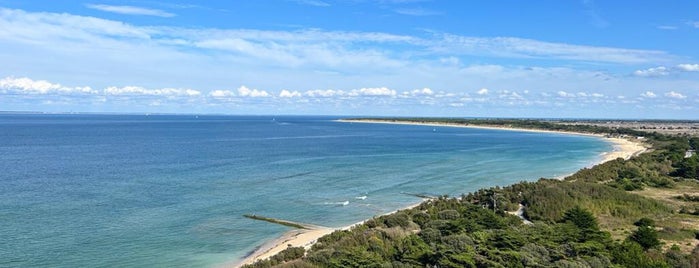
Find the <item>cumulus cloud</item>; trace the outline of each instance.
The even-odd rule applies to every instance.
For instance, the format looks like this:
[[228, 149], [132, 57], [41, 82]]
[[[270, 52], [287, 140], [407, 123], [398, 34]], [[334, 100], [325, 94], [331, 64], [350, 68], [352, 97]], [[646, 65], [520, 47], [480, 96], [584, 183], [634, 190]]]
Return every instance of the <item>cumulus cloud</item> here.
[[665, 94], [666, 97], [676, 99], [684, 99], [687, 97], [679, 92], [671, 91]]
[[282, 90], [279, 95], [279, 97], [286, 98], [301, 97], [302, 95], [300, 92], [296, 91]]
[[398, 93], [396, 91], [385, 87], [381, 87], [377, 88], [365, 88], [355, 89], [351, 90], [348, 94], [350, 96], [394, 96]]
[[498, 92], [499, 93], [498, 97], [502, 99], [515, 100], [523, 100], [524, 98], [522, 95], [514, 91], [507, 90], [503, 90]]
[[254, 98], [259, 97], [268, 97], [272, 96], [267, 91], [255, 89], [250, 89], [247, 87], [243, 85], [237, 89], [238, 93], [239, 96], [244, 97], [252, 97]]
[[654, 98], [658, 96], [653, 92], [651, 91], [647, 91], [643, 93], [642, 92], [641, 96], [647, 98]]
[[479, 95], [486, 95], [490, 92], [489, 91], [487, 88], [483, 88], [479, 90], [476, 93]]
[[104, 89], [104, 93], [108, 95], [139, 95], [162, 96], [197, 96], [201, 95], [201, 92], [196, 90], [190, 89], [163, 88], [161, 89], [149, 89], [137, 86], [133, 86], [117, 87], [112, 86]]
[[642, 70], [635, 70], [633, 74], [637, 76], [646, 77], [652, 77], [665, 76], [669, 75], [669, 70], [667, 67], [661, 66], [657, 66], [659, 67], [655, 67]]
[[7, 77], [0, 80], [0, 89], [7, 91], [13, 91], [22, 93], [39, 94], [50, 94], [54, 93], [63, 94], [93, 94], [98, 92], [89, 87], [66, 87], [59, 84], [52, 83], [44, 80], [34, 80], [24, 77], [21, 78]]
[[120, 14], [129, 15], [143, 15], [147, 16], [170, 17], [174, 17], [175, 14], [156, 9], [145, 8], [141, 7], [121, 5], [116, 5], [94, 4], [86, 4], [85, 6], [91, 9]]
[[680, 64], [676, 66], [678, 67], [677, 68], [683, 71], [692, 72], [699, 72], [699, 64]]
[[214, 90], [209, 93], [209, 96], [216, 98], [223, 98], [235, 96], [235, 94], [233, 91], [229, 90]]
[[421, 89], [417, 89], [410, 91], [403, 92], [403, 95], [420, 96], [429, 95], [433, 95], [434, 93], [434, 91], [432, 89], [428, 88], [425, 88]]
[[344, 92], [341, 90], [334, 90], [328, 89], [330, 90], [309, 90], [304, 93], [304, 95], [311, 97], [332, 97], [338, 95], [344, 95]]
[[566, 92], [567, 91], [558, 91], [557, 94], [559, 97], [575, 97], [575, 94]]

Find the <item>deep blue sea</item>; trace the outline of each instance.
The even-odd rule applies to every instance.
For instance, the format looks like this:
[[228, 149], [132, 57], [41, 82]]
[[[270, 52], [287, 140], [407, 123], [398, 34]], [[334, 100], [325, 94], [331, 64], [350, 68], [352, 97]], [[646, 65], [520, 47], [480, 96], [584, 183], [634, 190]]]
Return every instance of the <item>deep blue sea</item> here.
[[569, 174], [600, 159], [600, 154], [613, 147], [599, 138], [556, 134], [460, 128], [336, 122], [332, 117], [308, 117], [156, 115], [82, 115], [0, 114], [0, 267], [211, 267], [235, 261], [265, 242], [287, 231], [286, 227], [247, 219], [241, 216], [249, 213], [332, 227], [344, 226], [418, 202], [418, 198], [403, 193], [456, 196], [485, 187]]

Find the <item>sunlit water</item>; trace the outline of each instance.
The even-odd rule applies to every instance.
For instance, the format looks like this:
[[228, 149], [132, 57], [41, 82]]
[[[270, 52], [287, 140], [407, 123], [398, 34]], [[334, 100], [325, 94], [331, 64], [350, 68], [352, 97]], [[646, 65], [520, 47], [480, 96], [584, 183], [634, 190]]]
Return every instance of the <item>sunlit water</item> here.
[[327, 117], [156, 116], [132, 115], [5, 115], [0, 116], [0, 266], [45, 267], [207, 267], [235, 261], [266, 241], [277, 237], [288, 229], [282, 226], [246, 219], [241, 215], [249, 213], [332, 227], [340, 227], [419, 202], [418, 198], [403, 193], [455, 196], [484, 187], [569, 174], [600, 159], [600, 154], [611, 149], [611, 145], [597, 138], [555, 134], [425, 126], [343, 123]]

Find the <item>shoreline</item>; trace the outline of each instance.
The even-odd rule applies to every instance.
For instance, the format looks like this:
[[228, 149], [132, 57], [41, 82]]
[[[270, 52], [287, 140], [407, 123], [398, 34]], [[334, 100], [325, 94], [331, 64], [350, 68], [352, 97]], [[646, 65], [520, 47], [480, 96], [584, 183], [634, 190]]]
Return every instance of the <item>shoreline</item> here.
[[523, 132], [544, 133], [584, 136], [600, 138], [613, 145], [613, 150], [602, 154], [600, 161], [592, 163], [589, 167], [607, 162], [619, 158], [627, 160], [632, 157], [641, 154], [649, 149], [639, 140], [632, 140], [624, 138], [614, 137], [610, 137], [600, 134], [577, 132], [561, 131], [534, 129], [518, 128], [499, 126], [487, 126], [467, 125], [451, 123], [425, 122], [406, 122], [375, 120], [355, 120], [341, 119], [336, 122], [355, 123], [388, 124], [424, 126], [447, 127], [453, 127], [494, 130], [511, 131]]
[[233, 263], [226, 264], [222, 267], [240, 267], [244, 265], [251, 264], [259, 260], [267, 259], [286, 249], [290, 244], [294, 247], [303, 247], [307, 250], [316, 243], [318, 239], [335, 231], [341, 231], [348, 230], [354, 227], [365, 223], [373, 218], [392, 214], [402, 210], [413, 209], [429, 199], [422, 199], [420, 202], [392, 211], [382, 214], [357, 222], [353, 224], [337, 228], [323, 227], [317, 227], [310, 229], [296, 229], [285, 232], [282, 236], [274, 240], [268, 242], [264, 244], [244, 258]]
[[[573, 132], [515, 128], [494, 126], [472, 126], [470, 125], [428, 122], [423, 123], [417, 122], [399, 122], [376, 120], [348, 120], [342, 119], [337, 122], [356, 123], [391, 124], [429, 126], [471, 128], [512, 131], [561, 134], [570, 135], [587, 136], [600, 138], [613, 145], [613, 150], [600, 155], [600, 160], [585, 167], [587, 168], [619, 158], [627, 159], [640, 154], [648, 150], [641, 141], [618, 138], [606, 137], [600, 134]], [[309, 229], [295, 229], [287, 232], [277, 239], [267, 242], [241, 260], [226, 264], [222, 267], [239, 267], [269, 258], [284, 250], [290, 245], [296, 247], [303, 247], [308, 250], [320, 238], [335, 231], [342, 230], [348, 230], [353, 227], [362, 224], [371, 219], [371, 218], [346, 226], [338, 228], [320, 227]], [[391, 214], [401, 210], [410, 209], [418, 206], [428, 199], [424, 199], [419, 202], [400, 209], [376, 216], [375, 217]], [[556, 177], [561, 180], [572, 174]]]

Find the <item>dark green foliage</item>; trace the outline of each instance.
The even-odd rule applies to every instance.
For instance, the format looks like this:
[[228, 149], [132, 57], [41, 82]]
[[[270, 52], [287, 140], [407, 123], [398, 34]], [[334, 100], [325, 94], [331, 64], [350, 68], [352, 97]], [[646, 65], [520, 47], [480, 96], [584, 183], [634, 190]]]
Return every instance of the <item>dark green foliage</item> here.
[[383, 223], [388, 227], [394, 227], [398, 226], [402, 227], [406, 227], [409, 225], [410, 221], [409, 216], [402, 212], [398, 212], [383, 217]]
[[598, 231], [599, 229], [597, 222], [594, 216], [588, 211], [578, 206], [576, 206], [571, 209], [565, 212], [561, 221], [564, 222], [570, 222], [577, 226], [579, 229], [586, 230], [591, 230]]
[[630, 241], [623, 242], [625, 243], [615, 245], [612, 249], [611, 255], [613, 256], [613, 263], [619, 264], [625, 267], [643, 268], [648, 267], [670, 267], [662, 260], [655, 260], [645, 253], [642, 247], [637, 243]]
[[652, 248], [658, 247], [660, 244], [657, 231], [651, 226], [641, 226], [629, 236], [629, 240], [633, 241], [637, 243], [646, 250]]
[[655, 225], [655, 224], [654, 220], [644, 217], [635, 222], [634, 223], [635, 226], [642, 227], [654, 227]]
[[681, 160], [676, 166], [677, 170], [671, 174], [673, 175], [686, 178], [690, 178], [699, 180], [699, 155], [695, 154], [691, 157]]

